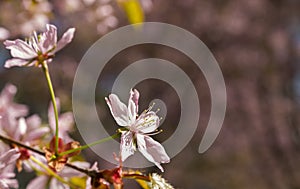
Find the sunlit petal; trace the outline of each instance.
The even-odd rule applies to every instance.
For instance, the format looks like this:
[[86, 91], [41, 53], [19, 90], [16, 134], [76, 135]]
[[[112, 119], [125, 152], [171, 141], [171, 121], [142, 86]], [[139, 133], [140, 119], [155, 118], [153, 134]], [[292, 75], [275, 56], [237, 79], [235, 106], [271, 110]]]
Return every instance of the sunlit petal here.
[[164, 163], [169, 163], [170, 159], [166, 152], [164, 148], [161, 144], [150, 137], [146, 135], [143, 135], [137, 134], [137, 143], [139, 151], [151, 162], [153, 162], [162, 172], [164, 171], [161, 165], [159, 164]]
[[[11, 59], [6, 60], [6, 61], [4, 65], [5, 68], [9, 68], [15, 66], [20, 66], [18, 67], [24, 66], [30, 62], [27, 60], [17, 58], [13, 58]], [[34, 62], [32, 63], [29, 65], [34, 64]]]
[[39, 176], [34, 179], [30, 181], [26, 188], [27, 189], [34, 189], [41, 188], [45, 188], [49, 179], [49, 177], [42, 175]]
[[14, 41], [8, 40], [5, 41], [4, 44], [5, 45], [7, 49], [11, 50], [11, 55], [16, 58], [25, 59], [31, 59], [35, 57], [36, 57], [37, 54], [31, 46], [30, 46], [25, 42], [19, 39], [18, 39]]
[[19, 158], [20, 154], [16, 149], [11, 149], [0, 156], [0, 162], [5, 164], [9, 164], [13, 162]]
[[50, 50], [50, 49], [54, 48], [57, 42], [57, 30], [56, 26], [49, 24], [46, 25], [47, 30], [44, 34], [45, 38], [45, 41], [44, 39], [42, 46], [43, 44], [43, 50], [44, 48], [45, 52]]
[[133, 135], [134, 134], [130, 131], [125, 131], [127, 132], [123, 132], [121, 136], [121, 143], [120, 148], [122, 161], [125, 161], [129, 156], [133, 155], [136, 150], [136, 148], [134, 144]]
[[69, 43], [71, 42], [74, 36], [75, 30], [75, 28], [69, 28], [63, 35], [61, 39], [58, 41], [55, 51], [56, 52], [60, 50], [64, 47]]
[[159, 120], [160, 120], [158, 116], [157, 116], [155, 112], [151, 111], [150, 112], [146, 112], [141, 114], [138, 118], [136, 122], [134, 127], [139, 131], [143, 133], [149, 133], [155, 131], [159, 126]]
[[118, 97], [114, 94], [109, 95], [109, 98], [105, 98], [105, 99], [110, 109], [111, 113], [118, 125], [123, 126], [129, 126], [129, 125], [128, 110], [125, 104], [120, 101]]

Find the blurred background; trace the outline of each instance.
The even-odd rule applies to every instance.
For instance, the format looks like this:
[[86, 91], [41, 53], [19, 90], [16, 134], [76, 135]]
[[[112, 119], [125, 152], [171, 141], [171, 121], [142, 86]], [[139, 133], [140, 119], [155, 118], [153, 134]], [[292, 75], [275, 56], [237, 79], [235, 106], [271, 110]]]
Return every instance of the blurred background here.
[[[220, 134], [210, 149], [203, 154], [198, 154], [198, 147], [208, 122], [210, 113], [210, 95], [208, 86], [202, 73], [188, 57], [173, 49], [158, 45], [138, 45], [125, 50], [116, 55], [105, 68], [100, 76], [96, 93], [96, 100], [100, 111], [99, 116], [112, 134], [117, 128], [103, 98], [108, 95], [115, 77], [127, 66], [137, 60], [154, 57], [168, 60], [177, 65], [189, 75], [197, 90], [201, 107], [201, 114], [198, 129], [187, 147], [167, 164], [163, 165], [165, 169], [164, 177], [177, 188], [198, 189], [235, 189], [246, 188], [267, 189], [296, 189], [300, 188], [300, 129], [299, 125], [300, 93], [300, 0], [184, 0], [139, 0], [144, 14], [144, 21], [164, 22], [181, 27], [193, 33], [203, 41], [215, 56], [223, 73], [226, 84], [228, 101], [225, 120]], [[62, 100], [62, 111], [72, 111], [72, 84], [77, 65], [90, 46], [103, 35], [117, 28], [143, 19], [142, 14], [131, 14], [129, 9], [112, 0], [0, 0], [0, 40], [20, 38], [24, 38], [34, 30], [43, 31], [46, 23], [56, 24], [60, 36], [69, 27], [76, 27], [76, 33], [73, 42], [60, 52], [51, 64], [50, 69], [57, 96]], [[8, 70], [3, 68], [5, 60], [9, 58], [9, 51], [0, 43], [0, 90], [7, 82], [15, 84], [18, 88], [16, 101], [30, 106], [31, 113], [37, 113], [43, 117], [46, 122], [48, 104], [50, 99], [45, 79], [41, 70], [37, 68], [13, 68]], [[179, 99], [172, 87], [165, 83], [154, 80], [146, 80], [135, 86], [142, 94], [140, 110], [146, 109], [153, 98], [160, 98], [167, 104], [168, 113], [162, 126], [164, 132], [153, 137], [161, 143], [173, 134], [180, 117]], [[95, 155], [92, 151], [86, 150], [85, 154], [90, 162], [96, 160], [100, 162], [100, 168], [110, 168], [114, 167]], [[124, 188], [139, 188], [136, 184], [132, 183]], [[72, 135], [80, 141], [80, 136], [75, 130]], [[159, 171], [154, 167], [146, 171]]]

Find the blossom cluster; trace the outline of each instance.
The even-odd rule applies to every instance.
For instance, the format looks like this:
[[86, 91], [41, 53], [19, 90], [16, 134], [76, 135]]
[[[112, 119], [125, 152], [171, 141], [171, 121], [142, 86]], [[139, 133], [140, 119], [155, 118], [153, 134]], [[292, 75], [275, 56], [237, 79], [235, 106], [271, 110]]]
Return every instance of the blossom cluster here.
[[[0, 28], [0, 40], [4, 40], [14, 36], [25, 35], [29, 35], [34, 30], [42, 30], [46, 24], [55, 21], [60, 17], [67, 19], [70, 14], [75, 15], [76, 19], [70, 19], [69, 21], [71, 24], [88, 26], [94, 29], [100, 35], [104, 34], [114, 28], [119, 24], [118, 11], [123, 6], [116, 6], [115, 2], [111, 0], [54, 0], [13, 0], [11, 1], [0, 1], [0, 17], [6, 19], [1, 19]], [[153, 4], [152, 0], [139, 0], [144, 11], [148, 12], [152, 10]], [[117, 0], [118, 3], [127, 1], [127, 0]], [[133, 0], [128, 2], [132, 5]]]
[[[53, 131], [55, 128], [53, 124], [54, 117], [52, 105], [50, 103], [48, 114], [48, 119], [49, 125], [43, 125], [40, 117], [36, 114], [28, 116], [29, 108], [24, 105], [15, 103], [13, 100], [17, 90], [16, 86], [11, 84], [7, 84], [2, 91], [0, 95], [0, 130], [1, 136], [6, 137], [13, 140], [35, 149], [42, 151], [43, 146], [47, 146], [50, 142], [54, 135]], [[46, 156], [41, 156], [33, 151], [17, 144], [11, 143], [4, 140], [1, 143], [0, 154], [3, 154], [0, 159], [0, 182], [2, 182], [2, 188], [12, 187], [17, 188], [17, 181], [12, 179], [7, 179], [14, 177], [14, 167], [16, 166], [19, 171], [23, 170], [28, 172], [35, 171], [38, 173], [46, 171], [39, 169], [35, 162], [30, 157], [38, 158], [40, 162], [46, 163]], [[68, 131], [71, 131], [73, 124], [73, 118], [68, 111], [60, 115], [59, 123], [61, 128], [59, 136], [67, 140], [73, 140], [69, 135]], [[52, 188], [57, 188], [61, 183], [57, 181], [54, 177], [47, 176], [47, 174], [42, 177], [44, 178], [38, 177], [31, 181], [27, 187], [29, 189], [33, 188], [38, 185], [41, 188], [46, 188], [47, 183], [51, 184], [56, 183], [57, 186], [50, 187]], [[73, 169], [60, 172], [63, 178], [66, 171], [69, 175], [77, 175], [81, 173]], [[83, 167], [88, 168], [90, 165], [85, 162], [73, 162], [76, 163], [83, 163]], [[7, 153], [7, 149], [11, 149], [10, 153]], [[5, 166], [9, 163], [9, 167]]]
[[70, 112], [60, 114], [60, 101], [55, 95], [49, 72], [48, 65], [53, 59], [56, 52], [60, 50], [73, 40], [75, 28], [70, 28], [65, 32], [60, 40], [57, 40], [57, 28], [53, 25], [46, 25], [46, 31], [39, 34], [35, 32], [25, 41], [19, 39], [13, 40], [6, 40], [4, 43], [5, 47], [10, 51], [12, 58], [5, 62], [5, 67], [8, 68], [15, 66], [32, 66], [41, 67], [46, 77], [50, 93], [51, 99], [48, 110], [48, 119], [45, 124], [38, 114], [29, 115], [29, 108], [25, 105], [14, 102], [14, 97], [17, 92], [17, 87], [12, 84], [7, 84], [2, 90], [0, 94], [0, 189], [18, 188], [18, 182], [15, 178], [14, 168], [18, 171], [35, 172], [37, 176], [27, 184], [27, 189], [44, 188], [64, 188], [66, 189], [73, 188], [108, 189], [112, 186], [117, 189], [123, 188], [123, 179], [134, 179], [144, 188], [167, 189], [174, 188], [169, 184], [159, 174], [153, 173], [148, 175], [139, 171], [127, 170], [122, 167], [122, 163], [138, 149], [149, 161], [153, 163], [163, 172], [164, 170], [161, 164], [170, 162], [170, 158], [162, 145], [149, 136], [159, 133], [160, 118], [150, 108], [139, 115], [138, 112], [139, 107], [138, 104], [140, 94], [136, 89], [130, 90], [130, 96], [127, 107], [119, 98], [116, 94], [111, 94], [105, 99], [113, 117], [120, 128], [116, 128], [120, 137], [120, 153], [114, 158], [119, 162], [119, 166], [111, 169], [102, 170], [98, 168], [98, 162], [92, 164], [86, 161], [80, 155], [81, 151], [91, 146], [89, 145], [81, 146], [79, 142], [75, 141], [70, 135], [74, 125], [73, 114]]

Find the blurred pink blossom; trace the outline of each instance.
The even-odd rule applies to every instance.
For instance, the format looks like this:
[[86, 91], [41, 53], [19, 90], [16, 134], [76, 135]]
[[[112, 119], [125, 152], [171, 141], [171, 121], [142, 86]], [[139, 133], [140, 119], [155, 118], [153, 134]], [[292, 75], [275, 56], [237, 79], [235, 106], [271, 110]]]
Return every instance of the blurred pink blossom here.
[[4, 88], [2, 90], [0, 94], [0, 133], [3, 133], [3, 130], [5, 130], [5, 128], [16, 128], [18, 123], [18, 119], [27, 115], [28, 114], [28, 110], [27, 106], [19, 104], [13, 102], [15, 94], [16, 94], [17, 90], [16, 86], [15, 86], [11, 84], [6, 84]]
[[[34, 164], [34, 166], [39, 172], [44, 173], [44, 174], [34, 178], [34, 179], [30, 181], [26, 188], [27, 189], [47, 188], [52, 189], [70, 189], [71, 187], [66, 184], [62, 183], [55, 178], [48, 175], [43, 168], [38, 165]], [[85, 174], [68, 167], [65, 167], [62, 171], [57, 173], [57, 174], [65, 180], [68, 181], [73, 177], [83, 177], [86, 175]], [[86, 162], [79, 161], [75, 161], [71, 164], [85, 169], [86, 169], [90, 167], [90, 163]], [[45, 164], [47, 163], [45, 157], [41, 156], [36, 156], [37, 159], [41, 162]]]
[[12, 178], [15, 177], [14, 168], [14, 167], [13, 163], [19, 158], [20, 154], [16, 149], [12, 149], [4, 153], [0, 156], [0, 187], [1, 189], [18, 188], [18, 181], [15, 179]]
[[4, 40], [8, 38], [10, 34], [10, 33], [6, 28], [2, 27], [0, 27], [0, 40]]
[[35, 65], [38, 66], [45, 61], [48, 63], [51, 62], [53, 57], [56, 52], [60, 50], [73, 40], [74, 33], [76, 28], [71, 28], [66, 31], [63, 35], [61, 39], [57, 42], [57, 29], [55, 25], [46, 24], [46, 31], [38, 35], [35, 31], [32, 36], [30, 36], [28, 41], [24, 41], [19, 39], [15, 40], [5, 40], [4, 44], [8, 50], [9, 49], [13, 58], [6, 61], [4, 66], [7, 68], [14, 66], [31, 66]]

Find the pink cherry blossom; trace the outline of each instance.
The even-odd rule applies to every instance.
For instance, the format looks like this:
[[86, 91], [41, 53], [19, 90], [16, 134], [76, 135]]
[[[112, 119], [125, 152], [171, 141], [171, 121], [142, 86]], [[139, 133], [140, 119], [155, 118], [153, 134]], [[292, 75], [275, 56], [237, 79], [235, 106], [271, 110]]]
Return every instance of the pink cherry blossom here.
[[4, 67], [9, 68], [15, 66], [31, 66], [35, 65], [38, 66], [45, 61], [48, 63], [51, 62], [53, 57], [56, 52], [60, 50], [73, 40], [74, 33], [76, 28], [69, 28], [63, 35], [61, 39], [57, 43], [57, 29], [55, 25], [46, 24], [46, 31], [38, 35], [35, 31], [32, 36], [30, 36], [28, 40], [24, 41], [19, 39], [13, 40], [6, 40], [4, 43], [5, 47], [10, 50], [11, 54], [13, 58], [6, 61]]
[[163, 169], [160, 163], [169, 163], [170, 159], [165, 150], [163, 146], [158, 142], [152, 139], [149, 135], [155, 131], [159, 127], [159, 123], [160, 119], [155, 112], [149, 110], [145, 111], [140, 115], [138, 117], [138, 106], [139, 92], [136, 90], [130, 90], [130, 96], [127, 108], [124, 103], [120, 101], [117, 95], [113, 94], [109, 95], [109, 98], [105, 98], [106, 101], [114, 118], [118, 125], [123, 127], [127, 130], [122, 131], [120, 148], [122, 161], [126, 160], [129, 156], [133, 155], [136, 150], [136, 144], [139, 151], [151, 162], [153, 162], [163, 173]]
[[38, 115], [35, 114], [27, 118], [26, 119], [22, 117], [18, 119], [18, 124], [16, 125], [10, 125], [2, 128], [5, 131], [6, 135], [13, 139], [21, 142], [25, 144], [33, 146], [39, 144], [39, 143], [43, 136], [50, 132], [48, 127], [46, 127], [42, 126], [41, 119]]
[[[2, 135], [8, 136], [10, 138], [32, 147], [39, 147], [39, 145], [46, 134], [49, 133], [49, 127], [47, 127], [41, 126], [41, 121], [40, 117], [36, 115], [33, 115], [25, 119], [24, 117], [18, 119], [18, 124], [12, 125], [5, 125], [1, 128], [2, 130]], [[21, 171], [23, 167], [23, 164], [26, 169], [30, 166], [26, 160], [28, 160], [31, 154], [32, 154], [31, 151], [25, 148], [21, 147], [17, 147], [21, 155], [20, 154], [20, 158], [17, 161], [17, 167], [18, 171]]]
[[0, 94], [0, 133], [6, 135], [7, 135], [7, 131], [12, 131], [12, 133], [14, 133], [16, 128], [17, 128], [19, 118], [27, 115], [28, 113], [28, 108], [24, 105], [18, 104], [13, 101], [15, 95], [17, 91], [17, 89], [14, 85], [10, 84], [6, 84]]
[[10, 32], [5, 28], [0, 26], [0, 40], [4, 40], [8, 38], [10, 34]]
[[12, 149], [0, 155], [0, 187], [1, 189], [18, 188], [18, 181], [15, 179], [12, 178], [15, 177], [14, 168], [14, 162], [19, 158], [20, 154], [16, 149]]

